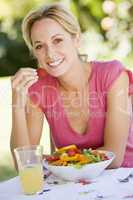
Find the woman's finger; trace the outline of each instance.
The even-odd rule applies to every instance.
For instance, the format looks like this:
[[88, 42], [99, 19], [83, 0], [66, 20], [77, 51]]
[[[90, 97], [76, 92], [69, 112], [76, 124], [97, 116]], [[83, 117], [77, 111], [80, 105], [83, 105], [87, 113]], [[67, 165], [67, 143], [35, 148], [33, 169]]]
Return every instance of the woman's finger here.
[[27, 79], [28, 76], [32, 76], [36, 77], [37, 73], [36, 71], [30, 70], [19, 70], [11, 79], [12, 84], [12, 88], [14, 88], [22, 81], [26, 79]]
[[32, 79], [34, 80], [29, 80], [31, 81], [27, 82], [25, 86], [24, 86], [26, 94], [28, 93], [28, 90], [31, 86], [32, 84], [33, 86], [34, 82], [35, 84], [38, 79]]
[[28, 83], [31, 81], [37, 82], [36, 81], [38, 80], [38, 76], [28, 76], [26, 77], [20, 82], [19, 83], [16, 87], [16, 89], [15, 87], [16, 91], [18, 91], [19, 93], [19, 91], [24, 89], [24, 88], [27, 84]]

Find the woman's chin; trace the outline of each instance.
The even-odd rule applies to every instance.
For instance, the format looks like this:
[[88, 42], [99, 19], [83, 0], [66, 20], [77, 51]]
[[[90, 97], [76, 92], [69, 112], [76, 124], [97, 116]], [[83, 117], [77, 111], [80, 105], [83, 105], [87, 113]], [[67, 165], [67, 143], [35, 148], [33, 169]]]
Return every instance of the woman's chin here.
[[55, 70], [51, 71], [53, 70], [48, 70], [48, 72], [51, 76], [59, 78], [58, 77], [64, 76], [67, 72], [68, 70], [68, 68], [63, 68], [65, 69], [61, 68], [63, 69], [57, 70], [53, 71]]

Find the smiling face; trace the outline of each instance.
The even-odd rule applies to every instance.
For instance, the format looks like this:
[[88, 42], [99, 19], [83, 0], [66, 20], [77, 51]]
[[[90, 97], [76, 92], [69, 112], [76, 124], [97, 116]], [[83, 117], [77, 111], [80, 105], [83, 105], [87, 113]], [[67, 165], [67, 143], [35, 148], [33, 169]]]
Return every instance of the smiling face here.
[[59, 23], [52, 19], [48, 18], [43, 18], [43, 19], [36, 21], [33, 25], [31, 31], [31, 37], [33, 48], [33, 52], [38, 61], [39, 65], [40, 66], [44, 68], [49, 74], [55, 77], [57, 77], [65, 74], [68, 70], [72, 69], [72, 67], [74, 64], [76, 59], [78, 59], [77, 51], [78, 43], [78, 38], [68, 33]]

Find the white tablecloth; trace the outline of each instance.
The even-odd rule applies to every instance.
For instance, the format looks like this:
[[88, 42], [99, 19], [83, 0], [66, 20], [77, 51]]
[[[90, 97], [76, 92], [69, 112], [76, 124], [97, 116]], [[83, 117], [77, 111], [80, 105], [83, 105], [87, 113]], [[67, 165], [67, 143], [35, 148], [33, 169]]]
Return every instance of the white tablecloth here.
[[44, 190], [49, 189], [49, 191], [45, 191], [43, 194], [31, 195], [23, 195], [21, 189], [19, 179], [19, 177], [16, 177], [7, 181], [0, 183], [0, 200], [105, 200], [103, 199], [112, 200], [133, 200], [133, 178], [131, 177], [128, 182], [119, 182], [119, 179], [126, 177], [129, 173], [133, 172], [133, 168], [118, 168], [120, 169], [112, 170], [106, 170], [98, 177], [94, 180], [88, 184], [77, 183], [71, 182], [65, 182], [58, 179], [51, 175], [45, 181], [44, 186]]

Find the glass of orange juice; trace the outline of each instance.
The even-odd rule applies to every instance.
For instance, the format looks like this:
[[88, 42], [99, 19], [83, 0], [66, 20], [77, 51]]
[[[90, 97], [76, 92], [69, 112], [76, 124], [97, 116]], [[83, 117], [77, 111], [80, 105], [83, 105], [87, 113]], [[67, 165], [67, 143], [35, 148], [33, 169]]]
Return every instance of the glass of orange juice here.
[[43, 150], [42, 146], [36, 145], [32, 145], [30, 146], [25, 146], [16, 148], [14, 151], [18, 167], [19, 174], [20, 180], [24, 194], [29, 194], [27, 195], [34, 194], [35, 194], [42, 191], [44, 182], [43, 181], [43, 173], [42, 158], [42, 154]]

